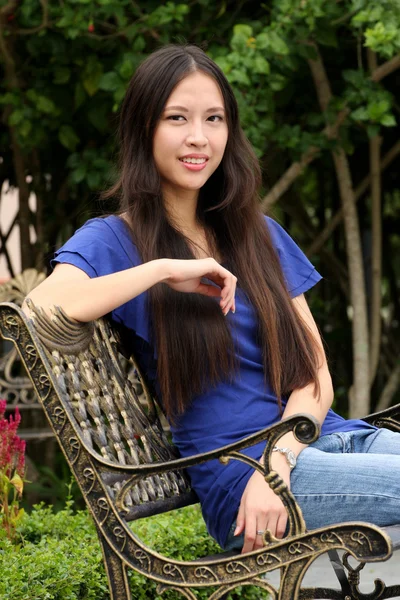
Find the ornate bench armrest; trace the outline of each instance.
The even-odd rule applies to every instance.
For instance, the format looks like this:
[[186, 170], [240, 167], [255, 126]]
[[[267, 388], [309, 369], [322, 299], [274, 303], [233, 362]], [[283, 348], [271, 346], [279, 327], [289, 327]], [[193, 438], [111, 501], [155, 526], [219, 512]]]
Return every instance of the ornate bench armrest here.
[[363, 420], [378, 427], [385, 427], [392, 430], [396, 431], [400, 431], [400, 403], [384, 410], [369, 415], [363, 418]]
[[[182, 469], [214, 459], [218, 459], [225, 464], [233, 459], [242, 461], [259, 471], [263, 475], [273, 491], [278, 494], [288, 511], [289, 536], [304, 533], [306, 529], [301, 510], [287, 486], [278, 474], [271, 470], [270, 458], [276, 441], [287, 432], [292, 431], [299, 442], [309, 444], [317, 439], [319, 432], [319, 424], [313, 416], [304, 414], [291, 416], [272, 426], [234, 443], [206, 453], [184, 458], [129, 467], [123, 467], [124, 474], [132, 473], [116, 496], [116, 505], [119, 510], [128, 511], [125, 501], [126, 496], [130, 490], [140, 479], [149, 476]], [[246, 456], [239, 451], [245, 448], [256, 444], [262, 441], [266, 441], [266, 446], [264, 450], [264, 464], [262, 465], [256, 460]], [[114, 465], [105, 467], [104, 461], [100, 461], [104, 464], [97, 466], [106, 484], [113, 484], [113, 475], [110, 470], [115, 473], [120, 470]], [[119, 473], [118, 480], [122, 477]]]
[[[119, 466], [104, 459], [96, 458], [101, 464], [107, 467], [107, 471], [111, 470], [117, 472], [123, 470], [124, 473], [131, 473], [142, 477], [174, 470], [183, 469], [215, 459], [225, 462], [232, 458], [242, 460], [264, 474], [270, 472], [270, 455], [278, 439], [288, 432], [292, 431], [299, 443], [310, 444], [318, 438], [320, 427], [318, 421], [310, 414], [296, 414], [258, 432], [250, 435], [241, 440], [205, 453], [163, 462], [157, 462], [139, 465], [129, 465]], [[264, 466], [255, 460], [240, 453], [241, 450], [266, 440], [264, 452]], [[105, 477], [108, 482], [112, 480], [112, 473]]]

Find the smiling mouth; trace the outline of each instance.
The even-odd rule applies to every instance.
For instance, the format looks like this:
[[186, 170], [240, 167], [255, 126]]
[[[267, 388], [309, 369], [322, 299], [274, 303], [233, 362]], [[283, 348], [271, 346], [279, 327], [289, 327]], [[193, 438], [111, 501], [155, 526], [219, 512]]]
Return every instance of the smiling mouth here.
[[202, 164], [206, 163], [208, 159], [204, 158], [180, 158], [182, 159], [178, 159], [182, 162], [190, 164]]

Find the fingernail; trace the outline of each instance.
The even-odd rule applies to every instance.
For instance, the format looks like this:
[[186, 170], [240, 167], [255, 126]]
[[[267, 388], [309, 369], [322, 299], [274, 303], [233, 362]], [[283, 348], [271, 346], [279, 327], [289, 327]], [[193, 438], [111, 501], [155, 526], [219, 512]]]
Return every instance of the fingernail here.
[[239, 531], [239, 527], [236, 527], [236, 528], [233, 534], [234, 536], [238, 535]]

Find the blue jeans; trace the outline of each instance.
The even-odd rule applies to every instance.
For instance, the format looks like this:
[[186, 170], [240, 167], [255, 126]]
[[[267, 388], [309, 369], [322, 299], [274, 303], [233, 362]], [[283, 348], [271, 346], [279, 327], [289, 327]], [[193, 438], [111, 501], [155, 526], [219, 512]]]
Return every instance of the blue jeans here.
[[[323, 436], [302, 451], [298, 458], [297, 465], [291, 474], [291, 490], [302, 510], [306, 525], [309, 530], [341, 522], [362, 521], [384, 526], [400, 523], [400, 434], [386, 429], [363, 429], [347, 432], [340, 432]], [[233, 536], [235, 522], [231, 528], [224, 550], [241, 550], [244, 540], [243, 534], [237, 537]]]

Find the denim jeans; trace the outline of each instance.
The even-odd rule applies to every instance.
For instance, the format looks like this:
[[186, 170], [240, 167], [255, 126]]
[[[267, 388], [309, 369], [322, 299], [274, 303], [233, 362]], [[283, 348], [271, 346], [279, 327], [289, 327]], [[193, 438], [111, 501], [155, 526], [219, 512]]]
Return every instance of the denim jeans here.
[[[298, 458], [297, 465], [291, 473], [291, 490], [301, 508], [308, 530], [336, 523], [354, 521], [365, 521], [380, 526], [385, 526], [400, 523], [400, 434], [384, 429], [363, 429], [347, 432], [340, 432], [323, 436], [302, 451]], [[235, 522], [231, 529], [225, 546], [226, 550], [241, 550], [245, 536], [234, 537]]]

